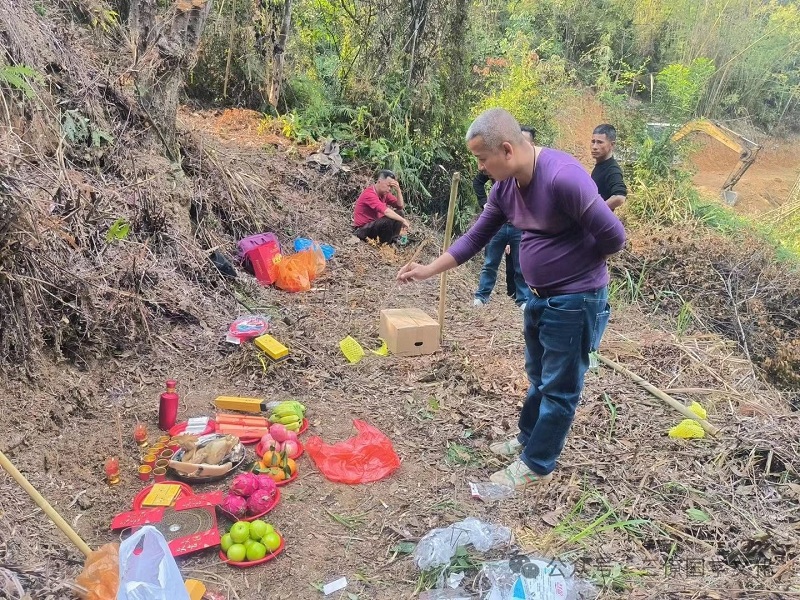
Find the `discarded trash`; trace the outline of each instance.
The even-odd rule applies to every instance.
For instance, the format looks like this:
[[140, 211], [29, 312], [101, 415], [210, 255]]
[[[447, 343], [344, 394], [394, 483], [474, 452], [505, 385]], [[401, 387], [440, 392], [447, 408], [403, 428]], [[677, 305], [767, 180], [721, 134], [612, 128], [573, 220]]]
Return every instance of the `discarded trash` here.
[[344, 589], [347, 585], [347, 580], [344, 576], [340, 578], [323, 586], [323, 594], [328, 595], [340, 590]]
[[670, 438], [691, 439], [700, 439], [705, 437], [705, 432], [700, 424], [691, 419], [683, 419], [680, 423], [669, 430], [668, 434]]
[[450, 588], [454, 590], [458, 588], [461, 582], [465, 578], [465, 574], [462, 572], [457, 573], [450, 573], [446, 581], [446, 585]]
[[[134, 533], [121, 544], [119, 552], [120, 560], [120, 582], [117, 600], [190, 600], [179, 569], [163, 536], [154, 526], [146, 525]], [[143, 549], [137, 555], [136, 548], [141, 544]]]
[[353, 484], [373, 482], [387, 477], [400, 466], [400, 460], [395, 451], [389, 438], [378, 429], [361, 420], [353, 420], [354, 426], [359, 431], [355, 437], [332, 445], [324, 443], [320, 437], [314, 436], [306, 443], [306, 450], [322, 474], [331, 481]]
[[376, 350], [369, 350], [374, 354], [380, 356], [388, 356], [389, 352], [387, 343], [384, 339], [380, 338], [381, 342], [381, 346]]
[[297, 238], [294, 242], [294, 248], [296, 252], [299, 252], [310, 248], [313, 246], [317, 246], [322, 252], [326, 260], [330, 260], [335, 254], [335, 249], [332, 245], [317, 243], [307, 238]]
[[419, 600], [475, 600], [475, 596], [460, 589], [435, 589], [422, 592], [419, 596]]
[[469, 482], [470, 490], [472, 497], [487, 502], [492, 502], [511, 497], [515, 494], [515, 489], [509, 486], [487, 482]]
[[269, 328], [270, 317], [261, 315], [244, 315], [233, 321], [229, 327], [226, 339], [229, 343], [239, 344], [244, 341], [260, 336], [267, 332]]
[[76, 579], [76, 583], [88, 591], [85, 600], [116, 600], [119, 583], [119, 544], [114, 544], [105, 545], [90, 554], [86, 559], [82, 573]]
[[414, 552], [414, 559], [418, 568], [425, 570], [449, 564], [459, 546], [466, 546], [471, 544], [479, 551], [484, 552], [499, 545], [511, 543], [511, 530], [507, 527], [487, 523], [473, 517], [470, 517], [445, 528], [434, 529], [427, 533], [419, 542]]
[[348, 336], [343, 339], [339, 342], [340, 349], [344, 355], [351, 364], [357, 363], [364, 357], [365, 353], [361, 345], [355, 339], [348, 335]]
[[[488, 600], [577, 600], [594, 598], [597, 592], [593, 585], [588, 582], [574, 579], [574, 569], [568, 564], [533, 556], [518, 555], [506, 560], [486, 563], [481, 571], [481, 598]], [[488, 590], [483, 589], [483, 583], [488, 583]]]
[[694, 400], [688, 408], [688, 409], [702, 419], [707, 419], [707, 411], [697, 402]]

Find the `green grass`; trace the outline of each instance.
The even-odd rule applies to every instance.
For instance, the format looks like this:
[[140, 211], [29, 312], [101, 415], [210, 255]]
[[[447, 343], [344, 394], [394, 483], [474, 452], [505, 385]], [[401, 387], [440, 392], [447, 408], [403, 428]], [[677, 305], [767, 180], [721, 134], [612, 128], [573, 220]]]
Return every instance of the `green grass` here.
[[652, 523], [646, 519], [627, 519], [619, 515], [617, 509], [609, 502], [607, 498], [595, 490], [587, 490], [582, 495], [574, 507], [561, 521], [554, 529], [554, 533], [564, 540], [565, 545], [586, 545], [591, 538], [605, 534], [615, 530], [621, 531], [638, 538], [644, 537], [645, 531]]

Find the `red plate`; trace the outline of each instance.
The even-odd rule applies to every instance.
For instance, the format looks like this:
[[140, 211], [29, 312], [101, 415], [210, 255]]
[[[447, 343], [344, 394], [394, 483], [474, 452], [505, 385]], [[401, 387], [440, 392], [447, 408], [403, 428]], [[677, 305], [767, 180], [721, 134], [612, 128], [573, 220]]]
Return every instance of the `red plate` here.
[[239, 439], [242, 444], [247, 445], [251, 445], [256, 443], [260, 441], [261, 437], [262, 436], [257, 436], [253, 437], [240, 437]]
[[297, 471], [288, 479], [284, 480], [277, 482], [276, 481], [276, 486], [281, 487], [286, 485], [296, 480], [299, 474], [299, 471]]
[[272, 560], [282, 553], [285, 547], [285, 541], [281, 535], [281, 545], [273, 552], [268, 554], [262, 559], [255, 561], [245, 561], [239, 562], [229, 561], [225, 553], [220, 550], [219, 554], [221, 561], [233, 567], [242, 568], [248, 568], [262, 564]]
[[217, 505], [217, 510], [225, 516], [234, 522], [239, 521], [245, 521], [249, 522], [260, 518], [264, 516], [272, 510], [273, 510], [278, 503], [280, 498], [280, 490], [276, 490], [276, 494], [272, 497], [274, 498], [266, 510], [259, 514], [238, 518], [227, 511], [222, 509], [220, 505]]
[[[143, 508], [155, 508], [153, 507], [143, 507], [142, 503], [152, 489], [155, 484], [151, 484], [140, 491], [134, 498], [132, 504], [134, 510], [139, 510]], [[195, 495], [192, 489], [188, 484], [170, 480], [161, 483], [178, 485], [181, 487], [181, 491], [176, 498], [176, 500], [183, 497]]]
[[309, 425], [307, 418], [304, 418], [299, 429], [297, 433], [298, 435], [303, 433], [308, 429]]
[[[288, 457], [294, 460], [299, 458], [304, 452], [304, 445], [297, 440], [298, 447], [298, 451], [295, 455], [291, 455]], [[255, 450], [256, 454], [262, 459], [266, 449], [260, 441]]]
[[[186, 428], [188, 425], [188, 421], [179, 423], [172, 427], [169, 431], [170, 436], [174, 437], [181, 434], [185, 432]], [[216, 432], [217, 428], [217, 423], [213, 419], [209, 419], [206, 429], [201, 433], [196, 435], [200, 436], [205, 435]]]

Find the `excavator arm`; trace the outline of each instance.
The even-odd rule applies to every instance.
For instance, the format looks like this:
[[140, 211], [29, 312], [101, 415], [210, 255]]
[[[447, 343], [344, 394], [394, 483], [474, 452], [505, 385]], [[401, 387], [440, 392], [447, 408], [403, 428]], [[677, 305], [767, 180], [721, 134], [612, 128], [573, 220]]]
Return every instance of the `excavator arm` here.
[[733, 186], [737, 183], [748, 169], [754, 162], [761, 146], [718, 123], [708, 119], [696, 119], [685, 124], [671, 136], [671, 141], [676, 142], [693, 132], [700, 132], [705, 133], [739, 154], [739, 162], [737, 166], [729, 175], [722, 187], [722, 194], [728, 204], [732, 205], [736, 203], [737, 193], [732, 191]]

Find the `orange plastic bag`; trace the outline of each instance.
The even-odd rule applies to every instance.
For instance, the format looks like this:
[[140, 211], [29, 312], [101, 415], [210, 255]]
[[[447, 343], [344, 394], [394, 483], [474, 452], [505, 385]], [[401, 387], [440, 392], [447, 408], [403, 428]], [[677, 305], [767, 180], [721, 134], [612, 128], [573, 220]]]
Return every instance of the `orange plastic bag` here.
[[319, 248], [306, 250], [289, 256], [283, 255], [277, 265], [277, 278], [274, 284], [279, 288], [291, 292], [309, 291], [311, 287], [310, 283], [325, 269], [324, 255]]
[[85, 560], [84, 571], [75, 579], [78, 585], [87, 590], [87, 594], [81, 596], [85, 600], [116, 600], [119, 586], [119, 544], [109, 543], [90, 554]]
[[355, 420], [353, 422], [358, 434], [353, 438], [331, 445], [324, 443], [320, 437], [314, 436], [306, 443], [306, 450], [322, 474], [331, 481], [353, 484], [373, 482], [387, 477], [400, 466], [400, 461], [389, 438], [379, 430], [363, 421]]

